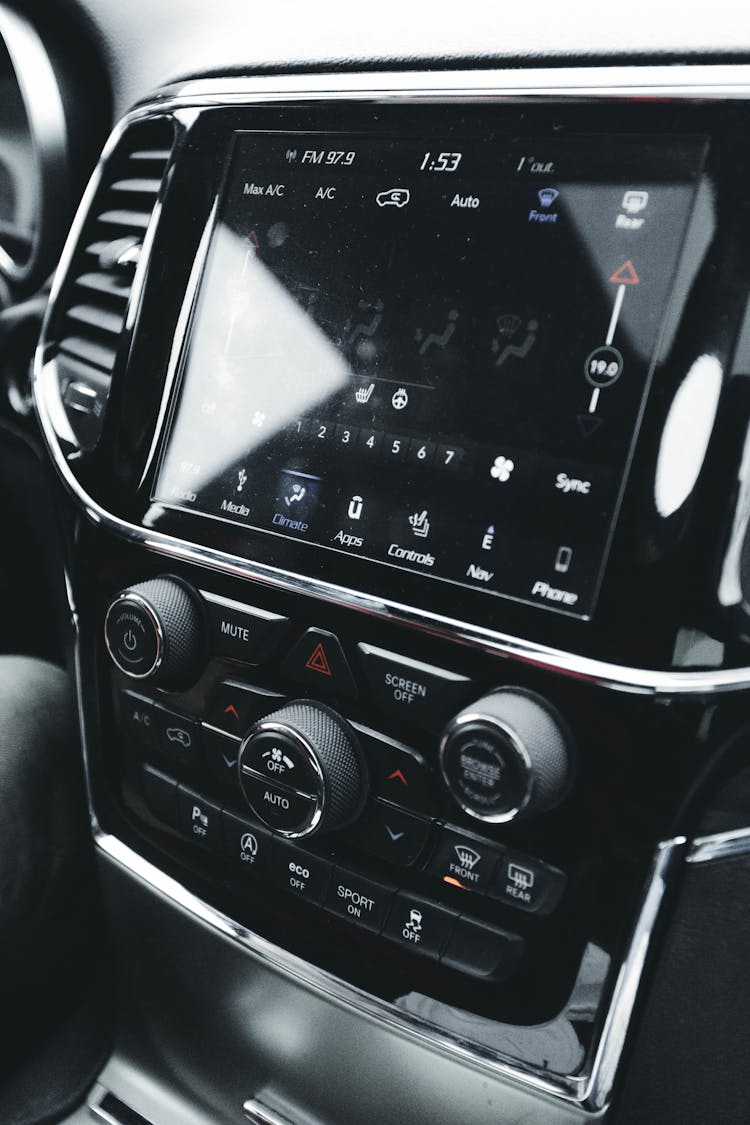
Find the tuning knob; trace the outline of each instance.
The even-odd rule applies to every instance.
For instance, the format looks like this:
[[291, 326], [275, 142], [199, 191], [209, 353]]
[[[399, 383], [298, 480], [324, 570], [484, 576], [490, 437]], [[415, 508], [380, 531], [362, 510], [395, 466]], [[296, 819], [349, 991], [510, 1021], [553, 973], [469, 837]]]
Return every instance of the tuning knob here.
[[176, 689], [191, 686], [201, 673], [205, 664], [204, 624], [198, 597], [187, 584], [174, 577], [158, 577], [125, 589], [117, 595], [108, 608], [105, 621], [105, 641], [112, 660], [121, 671], [135, 679], [148, 679], [165, 687]]
[[552, 809], [565, 797], [572, 780], [572, 743], [562, 718], [541, 697], [517, 688], [498, 689], [460, 712], [444, 731], [440, 747], [440, 765], [443, 778], [453, 797], [467, 814], [485, 822], [500, 823]]
[[239, 758], [240, 783], [246, 799], [258, 818], [282, 836], [297, 838], [345, 827], [358, 817], [366, 800], [368, 785], [366, 763], [355, 732], [343, 718], [325, 705], [303, 700], [291, 702], [255, 724], [242, 743]]

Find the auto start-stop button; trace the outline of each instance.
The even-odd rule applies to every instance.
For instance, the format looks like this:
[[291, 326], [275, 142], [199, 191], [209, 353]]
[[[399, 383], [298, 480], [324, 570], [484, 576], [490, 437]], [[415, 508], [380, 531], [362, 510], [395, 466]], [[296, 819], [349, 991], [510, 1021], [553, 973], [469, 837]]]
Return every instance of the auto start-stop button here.
[[135, 678], [146, 678], [154, 672], [161, 661], [163, 644], [160, 623], [146, 603], [130, 595], [115, 601], [109, 608], [105, 622], [105, 638], [108, 650], [115, 664], [123, 671]]

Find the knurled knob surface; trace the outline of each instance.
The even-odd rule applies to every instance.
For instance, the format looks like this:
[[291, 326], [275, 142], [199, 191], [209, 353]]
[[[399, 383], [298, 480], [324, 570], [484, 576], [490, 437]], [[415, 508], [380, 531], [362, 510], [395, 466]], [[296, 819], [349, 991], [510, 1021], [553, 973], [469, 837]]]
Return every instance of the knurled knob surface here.
[[197, 594], [179, 579], [165, 576], [148, 580], [121, 591], [110, 604], [105, 618], [105, 639], [110, 656], [120, 670], [134, 679], [148, 680], [170, 688], [190, 687], [200, 675], [205, 664], [204, 623]]
[[564, 721], [542, 697], [517, 688], [503, 688], [489, 694], [460, 712], [444, 731], [440, 747], [440, 767], [444, 781], [452, 796], [468, 815], [489, 823], [500, 823], [550, 810], [564, 799], [572, 779], [572, 743]]
[[281, 835], [296, 838], [345, 827], [358, 817], [366, 800], [368, 784], [366, 764], [356, 734], [350, 725], [332, 709], [313, 701], [299, 700], [287, 704], [255, 724], [242, 743], [238, 764], [241, 787], [248, 802], [258, 818]]

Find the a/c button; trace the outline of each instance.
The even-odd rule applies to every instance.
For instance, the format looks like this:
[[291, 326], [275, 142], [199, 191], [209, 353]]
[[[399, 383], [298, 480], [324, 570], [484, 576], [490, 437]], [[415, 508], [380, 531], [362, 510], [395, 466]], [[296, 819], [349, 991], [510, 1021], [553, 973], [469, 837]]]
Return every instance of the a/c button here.
[[472, 681], [464, 676], [362, 643], [358, 647], [364, 670], [372, 695], [382, 709], [417, 726], [430, 730], [440, 729], [450, 715], [467, 701], [472, 689]]

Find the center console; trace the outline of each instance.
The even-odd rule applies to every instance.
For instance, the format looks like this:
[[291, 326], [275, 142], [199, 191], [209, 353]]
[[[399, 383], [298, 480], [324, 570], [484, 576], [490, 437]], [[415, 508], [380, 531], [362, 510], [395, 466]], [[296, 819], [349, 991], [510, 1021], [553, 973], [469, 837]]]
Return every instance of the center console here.
[[378, 94], [353, 87], [335, 99], [313, 83], [195, 85], [135, 111], [115, 133], [85, 199], [56, 282], [35, 371], [38, 411], [58, 468], [80, 512], [72, 586], [79, 629], [79, 678], [92, 806], [99, 847], [288, 977], [490, 1074], [503, 1074], [577, 1108], [600, 1110], [609, 1102], [648, 947], [688, 830], [681, 810], [701, 764], [742, 720], [735, 690], [747, 685], [744, 445], [748, 419], [750, 267], [741, 247], [745, 220], [748, 107], [741, 98], [546, 96], [498, 88], [488, 73], [471, 90], [445, 75], [441, 91], [405, 91], [393, 77]]

